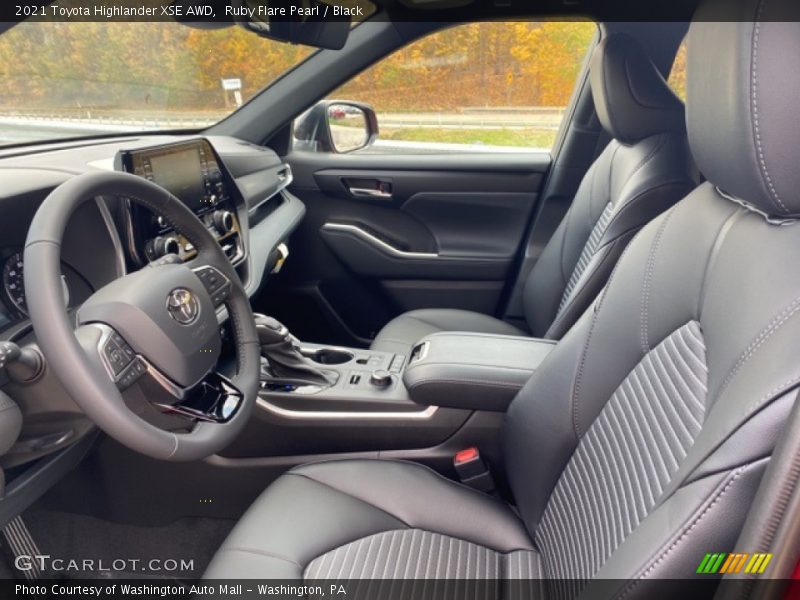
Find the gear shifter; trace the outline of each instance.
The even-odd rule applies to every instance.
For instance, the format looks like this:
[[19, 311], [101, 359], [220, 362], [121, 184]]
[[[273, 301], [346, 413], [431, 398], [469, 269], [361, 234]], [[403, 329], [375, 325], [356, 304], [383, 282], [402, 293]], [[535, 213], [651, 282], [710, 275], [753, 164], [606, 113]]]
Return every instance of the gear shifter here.
[[299, 341], [292, 335], [284, 325], [275, 319], [265, 315], [255, 314], [255, 322], [261, 348], [262, 355], [268, 361], [268, 373], [271, 377], [318, 385], [329, 386], [335, 384], [338, 376], [332, 372], [323, 371], [316, 364], [301, 353]]

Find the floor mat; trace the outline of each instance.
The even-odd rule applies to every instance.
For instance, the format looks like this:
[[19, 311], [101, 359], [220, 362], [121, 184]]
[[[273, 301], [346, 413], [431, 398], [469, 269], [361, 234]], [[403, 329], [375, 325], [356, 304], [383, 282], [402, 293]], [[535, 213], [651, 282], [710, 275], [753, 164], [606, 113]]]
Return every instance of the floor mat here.
[[90, 578], [130, 578], [136, 576], [176, 579], [195, 579], [199, 578], [235, 523], [233, 520], [195, 517], [180, 519], [167, 526], [149, 527], [116, 523], [90, 516], [39, 509], [29, 509], [24, 515], [26, 524], [42, 553], [50, 556], [46, 570], [47, 576], [67, 579]]

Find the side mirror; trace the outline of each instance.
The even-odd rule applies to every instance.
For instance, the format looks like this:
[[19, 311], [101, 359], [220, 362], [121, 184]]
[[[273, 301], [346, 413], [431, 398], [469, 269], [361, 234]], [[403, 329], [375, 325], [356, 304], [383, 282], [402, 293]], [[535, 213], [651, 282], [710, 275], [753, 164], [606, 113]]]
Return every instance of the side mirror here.
[[294, 134], [297, 148], [321, 152], [346, 153], [365, 148], [376, 140], [379, 132], [376, 113], [370, 105], [349, 101], [327, 100], [320, 102], [296, 120]]

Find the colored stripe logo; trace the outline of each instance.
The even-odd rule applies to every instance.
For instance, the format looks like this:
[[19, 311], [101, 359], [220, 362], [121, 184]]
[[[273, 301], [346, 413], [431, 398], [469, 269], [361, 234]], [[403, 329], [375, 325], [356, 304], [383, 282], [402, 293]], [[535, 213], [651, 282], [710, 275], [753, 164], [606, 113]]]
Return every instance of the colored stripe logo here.
[[696, 571], [699, 574], [737, 574], [742, 572], [750, 574], [763, 574], [772, 558], [772, 553], [706, 553]]

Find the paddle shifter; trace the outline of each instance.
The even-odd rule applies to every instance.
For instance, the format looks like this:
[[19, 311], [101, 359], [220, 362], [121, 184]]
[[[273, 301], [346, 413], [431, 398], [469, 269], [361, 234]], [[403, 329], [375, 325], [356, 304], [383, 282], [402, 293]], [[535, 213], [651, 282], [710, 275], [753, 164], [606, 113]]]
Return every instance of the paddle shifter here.
[[335, 384], [338, 376], [335, 372], [325, 371], [319, 368], [318, 364], [303, 355], [300, 348], [300, 343], [288, 330], [284, 325], [275, 319], [266, 315], [256, 314], [255, 321], [261, 347], [261, 354], [266, 360], [268, 364], [262, 371], [270, 378], [317, 385], [328, 386]]

